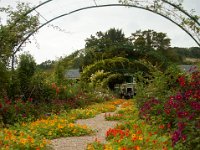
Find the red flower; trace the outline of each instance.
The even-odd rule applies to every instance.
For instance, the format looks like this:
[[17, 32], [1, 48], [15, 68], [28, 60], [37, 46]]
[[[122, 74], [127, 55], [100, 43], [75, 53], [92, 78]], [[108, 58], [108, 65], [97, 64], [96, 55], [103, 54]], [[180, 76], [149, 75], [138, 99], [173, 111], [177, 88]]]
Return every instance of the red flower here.
[[165, 125], [160, 125], [159, 127], [160, 129], [164, 129], [165, 127]]
[[186, 135], [182, 135], [182, 137], [181, 137], [184, 142], [187, 138]]
[[52, 83], [52, 88], [56, 88], [57, 87], [55, 83]]
[[182, 122], [178, 122], [178, 127], [179, 131], [182, 131], [185, 127], [186, 124]]
[[2, 108], [3, 107], [1, 103], [0, 104], [0, 108]]
[[170, 109], [166, 109], [164, 110], [167, 115], [171, 114], [170, 113]]
[[28, 101], [31, 102], [33, 101], [33, 98], [29, 98]]
[[188, 116], [188, 112], [178, 112], [177, 114], [179, 118], [183, 118]]
[[192, 108], [193, 109], [199, 111], [200, 111], [200, 103], [198, 102], [194, 102], [194, 101], [190, 103], [190, 105]]
[[184, 87], [185, 85], [185, 77], [183, 76], [179, 77], [178, 79], [180, 86]]
[[171, 123], [168, 123], [167, 126], [168, 129], [171, 128]]
[[188, 98], [192, 95], [192, 90], [189, 90], [185, 92], [185, 97]]
[[175, 98], [177, 99], [175, 100], [182, 100], [183, 96], [179, 93], [178, 93]]

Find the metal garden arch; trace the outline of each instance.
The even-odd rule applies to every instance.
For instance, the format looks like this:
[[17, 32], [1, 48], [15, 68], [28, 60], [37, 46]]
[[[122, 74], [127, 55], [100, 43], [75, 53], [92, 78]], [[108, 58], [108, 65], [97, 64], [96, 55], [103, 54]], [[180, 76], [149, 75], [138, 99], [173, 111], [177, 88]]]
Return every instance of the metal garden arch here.
[[[157, 0], [153, 0], [153, 3], [149, 3], [152, 5], [143, 5], [139, 3], [141, 1], [129, 0], [133, 2], [128, 4], [126, 0], [123, 0], [126, 2], [109, 4], [101, 5], [96, 5], [84, 7], [59, 15], [58, 16], [51, 19], [42, 24], [38, 27], [31, 33], [25, 37], [23, 41], [17, 46], [13, 53], [13, 56], [20, 50], [22, 46], [33, 34], [46, 25], [62, 17], [64, 17], [74, 13], [88, 9], [91, 9], [105, 7], [132, 7], [142, 9], [156, 14], [161, 16], [170, 21], [176, 25], [184, 31], [196, 42], [199, 47], [200, 45], [200, 23], [198, 22], [198, 18], [195, 16], [190, 15], [189, 13], [182, 8], [166, 0]], [[183, 17], [176, 14], [177, 13], [172, 13], [170, 14], [170, 10], [167, 8], [160, 6], [164, 3], [167, 4], [175, 10], [183, 14], [188, 17], [186, 18], [180, 18]], [[23, 15], [27, 15], [30, 13], [34, 10], [54, 0], [48, 0], [44, 2], [31, 9], [26, 13]], [[176, 20], [170, 17], [170, 15], [174, 16], [178, 18], [183, 21], [189, 21], [190, 25], [188, 30], [188, 26], [183, 24], [185, 22], [179, 22]], [[161, 3], [159, 5], [158, 1]]]

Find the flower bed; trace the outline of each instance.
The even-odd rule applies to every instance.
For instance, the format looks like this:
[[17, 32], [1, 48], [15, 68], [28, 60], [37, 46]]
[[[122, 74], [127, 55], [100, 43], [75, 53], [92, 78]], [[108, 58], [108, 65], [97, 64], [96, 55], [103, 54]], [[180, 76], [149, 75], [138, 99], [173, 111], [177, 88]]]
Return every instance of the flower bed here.
[[[45, 116], [44, 118], [38, 119], [36, 121], [24, 123], [15, 124], [14, 126], [10, 126], [9, 128], [3, 128], [0, 132], [0, 145], [1, 149], [38, 149], [36, 150], [43, 149], [48, 149], [50, 144], [49, 140], [61, 137], [77, 136], [88, 135], [93, 133], [93, 131], [86, 126], [84, 125], [79, 125], [74, 123], [76, 119], [85, 118], [89, 118], [94, 116], [99, 113], [106, 111], [113, 111], [116, 109], [116, 105], [120, 103], [117, 99], [116, 101], [111, 101], [105, 102], [101, 104], [96, 104], [86, 107], [88, 108], [82, 109], [78, 109], [72, 110], [69, 112], [64, 112], [64, 111], [58, 115]], [[122, 100], [121, 103], [123, 102]]]

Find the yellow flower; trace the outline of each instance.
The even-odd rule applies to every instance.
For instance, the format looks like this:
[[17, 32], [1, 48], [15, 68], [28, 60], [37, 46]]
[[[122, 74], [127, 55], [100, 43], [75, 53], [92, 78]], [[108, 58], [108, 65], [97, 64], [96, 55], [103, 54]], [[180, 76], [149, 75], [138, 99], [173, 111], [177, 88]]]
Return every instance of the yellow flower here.
[[71, 132], [76, 133], [78, 131], [75, 129]]
[[21, 140], [20, 138], [20, 143], [24, 145], [27, 143], [27, 139], [22, 138]]
[[132, 134], [132, 138], [135, 138], [136, 136], [136, 134]]
[[26, 126], [26, 125], [23, 121], [22, 126]]
[[61, 125], [59, 123], [57, 127], [59, 128], [57, 129], [60, 129], [65, 128]]
[[40, 148], [43, 148], [44, 146], [44, 144], [40, 144]]
[[140, 135], [138, 139], [140, 140], [143, 140], [143, 137], [141, 136]]
[[43, 144], [44, 145], [45, 145], [49, 142], [45, 139], [44, 138], [42, 142]]
[[104, 150], [113, 150], [112, 146], [110, 145], [105, 145], [105, 146]]
[[9, 136], [5, 136], [4, 139], [5, 141], [9, 141], [10, 137], [9, 139]]
[[20, 136], [23, 137], [24, 135], [24, 133], [20, 131]]
[[52, 132], [50, 131], [49, 130], [48, 135], [52, 135]]
[[93, 144], [89, 144], [87, 147], [87, 150], [95, 150], [93, 146], [91, 145]]

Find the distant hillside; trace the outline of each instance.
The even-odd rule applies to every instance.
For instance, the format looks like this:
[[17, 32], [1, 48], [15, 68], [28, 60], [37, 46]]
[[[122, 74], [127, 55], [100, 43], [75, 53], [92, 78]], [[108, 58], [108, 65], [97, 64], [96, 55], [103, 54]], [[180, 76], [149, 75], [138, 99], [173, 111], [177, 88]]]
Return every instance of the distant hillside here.
[[173, 47], [175, 48], [171, 48], [178, 53], [180, 55], [184, 57], [191, 58], [196, 58], [200, 59], [200, 47], [195, 47], [187, 48]]

